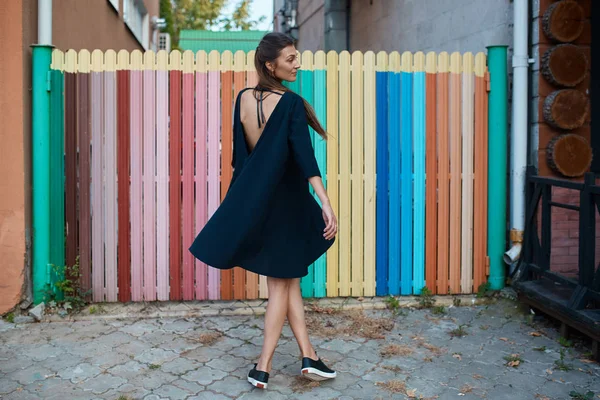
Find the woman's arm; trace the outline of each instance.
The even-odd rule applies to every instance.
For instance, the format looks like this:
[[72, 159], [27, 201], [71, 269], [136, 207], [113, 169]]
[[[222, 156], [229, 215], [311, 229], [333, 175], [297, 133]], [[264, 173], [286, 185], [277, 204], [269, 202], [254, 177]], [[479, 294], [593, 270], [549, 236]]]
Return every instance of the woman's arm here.
[[321, 202], [322, 206], [323, 217], [326, 224], [323, 235], [327, 240], [333, 239], [337, 233], [337, 219], [331, 205], [326, 191], [323, 184], [321, 176], [311, 176], [308, 180]]

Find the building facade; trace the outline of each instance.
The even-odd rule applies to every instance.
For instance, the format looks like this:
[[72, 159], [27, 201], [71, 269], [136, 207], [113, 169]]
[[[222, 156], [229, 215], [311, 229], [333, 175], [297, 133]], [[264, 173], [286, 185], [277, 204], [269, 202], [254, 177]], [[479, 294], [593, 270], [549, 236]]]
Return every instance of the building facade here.
[[[0, 122], [4, 128], [0, 130], [0, 191], [4, 194], [0, 199], [0, 270], [2, 277], [0, 284], [0, 315], [21, 303], [25, 307], [30, 303], [31, 293], [30, 283], [31, 259], [31, 147], [31, 45], [38, 42], [38, 0], [2, 0], [0, 4], [0, 42], [4, 48], [0, 55], [0, 85], [3, 89], [0, 94]], [[118, 50], [151, 49], [155, 46], [157, 36], [152, 24], [159, 12], [159, 0], [54, 0], [52, 11], [52, 46], [65, 51], [71, 49], [105, 50], [110, 49]]]

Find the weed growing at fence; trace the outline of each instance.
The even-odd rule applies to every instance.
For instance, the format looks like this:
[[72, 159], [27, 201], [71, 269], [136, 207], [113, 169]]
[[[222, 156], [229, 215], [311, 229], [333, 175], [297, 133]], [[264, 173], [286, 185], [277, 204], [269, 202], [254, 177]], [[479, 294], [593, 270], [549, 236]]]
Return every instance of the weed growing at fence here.
[[565, 350], [561, 348], [560, 353], [560, 359], [555, 361], [554, 363], [556, 368], [559, 370], [567, 372], [573, 369], [573, 367], [571, 364], [567, 364], [565, 361]]
[[398, 298], [394, 297], [393, 295], [389, 295], [385, 300], [385, 301], [387, 304], [387, 308], [391, 310], [391, 311], [395, 313], [399, 310], [400, 306], [400, 302], [399, 302]]
[[[86, 291], [81, 288], [80, 283], [81, 274], [78, 255], [76, 262], [73, 266], [60, 266], [52, 265], [53, 273], [57, 279], [45, 293], [45, 298], [47, 302], [47, 313], [58, 311], [59, 315], [63, 315], [72, 312], [79, 312], [87, 303], [86, 299], [91, 293], [91, 289]], [[59, 299], [57, 291], [64, 295], [64, 299]]]
[[10, 323], [14, 323], [14, 318], [15, 316], [13, 312], [7, 313], [4, 317], [5, 320]]
[[573, 346], [573, 342], [561, 336], [560, 338], [559, 336], [558, 342], [561, 346], [566, 347], [571, 347]]
[[434, 305], [436, 301], [433, 297], [432, 293], [427, 287], [423, 287], [420, 294], [419, 303], [420, 308], [432, 308]]
[[483, 282], [485, 283], [480, 284], [478, 288], [477, 295], [478, 298], [488, 297], [494, 294], [497, 291], [490, 290], [491, 286], [489, 282]]

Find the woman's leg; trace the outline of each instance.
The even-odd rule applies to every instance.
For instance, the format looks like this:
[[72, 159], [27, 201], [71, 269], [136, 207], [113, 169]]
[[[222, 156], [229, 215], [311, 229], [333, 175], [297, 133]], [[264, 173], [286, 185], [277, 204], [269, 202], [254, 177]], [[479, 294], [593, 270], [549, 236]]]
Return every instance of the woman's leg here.
[[267, 277], [267, 282], [269, 295], [264, 326], [264, 338], [262, 351], [257, 366], [257, 370], [261, 371], [270, 372], [272, 364], [273, 355], [278, 341], [280, 337], [288, 306], [288, 293], [291, 279], [286, 279]]
[[300, 286], [300, 278], [296, 278], [291, 280], [291, 281], [288, 293], [287, 318], [298, 344], [302, 357], [308, 357], [317, 361], [318, 358], [312, 345], [310, 342], [305, 320], [304, 307]]

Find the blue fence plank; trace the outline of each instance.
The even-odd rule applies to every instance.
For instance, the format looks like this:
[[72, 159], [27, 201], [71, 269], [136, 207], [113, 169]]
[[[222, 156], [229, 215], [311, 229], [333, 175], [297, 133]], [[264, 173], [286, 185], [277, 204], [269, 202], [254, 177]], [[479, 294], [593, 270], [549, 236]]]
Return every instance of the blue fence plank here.
[[400, 221], [400, 142], [400, 74], [392, 72], [388, 76], [388, 96], [389, 104], [388, 115], [389, 161], [389, 274], [388, 281], [389, 293], [393, 295], [400, 295]]
[[412, 221], [413, 215], [412, 202], [413, 198], [412, 193], [412, 116], [412, 97], [413, 77], [412, 73], [406, 72], [401, 72], [401, 112], [400, 116], [401, 124], [401, 231], [401, 295], [408, 295], [412, 293]]
[[388, 133], [388, 72], [376, 72], [376, 138], [377, 142], [376, 167], [377, 172], [376, 177], [376, 191], [377, 195], [376, 202], [376, 296], [382, 296], [388, 294], [388, 263], [389, 255], [388, 251], [389, 227], [389, 203], [388, 182], [389, 176], [388, 172], [389, 164]]
[[[425, 76], [425, 72], [414, 72], [413, 105], [413, 117], [414, 165], [414, 230], [413, 243], [414, 247], [413, 254], [413, 294], [420, 294], [422, 289], [425, 285], [425, 216], [425, 207], [426, 203], [425, 192], [425, 161], [426, 157], [425, 146], [426, 119], [425, 112], [426, 105]], [[435, 157], [435, 154], [429, 156]]]

